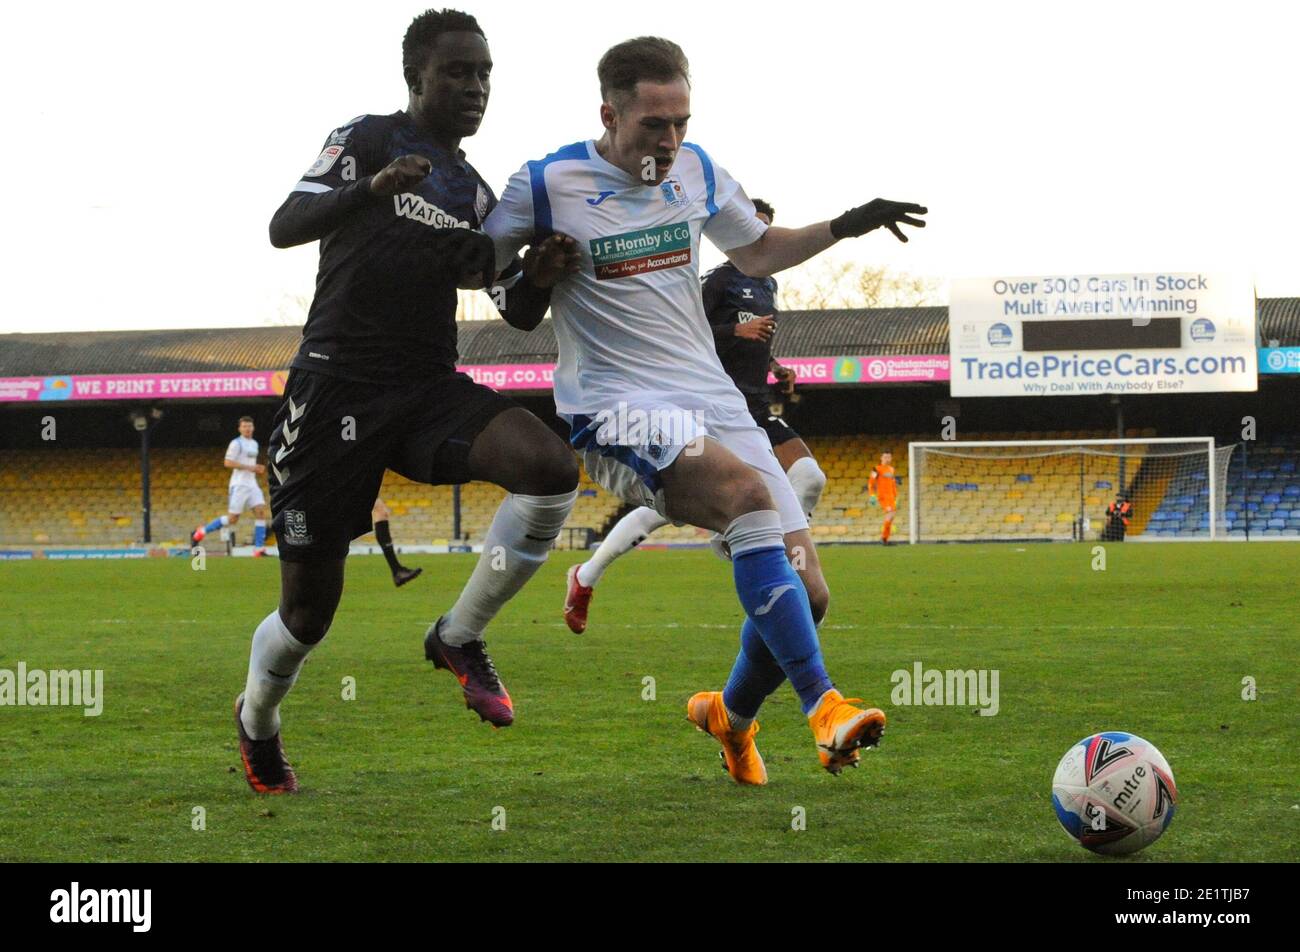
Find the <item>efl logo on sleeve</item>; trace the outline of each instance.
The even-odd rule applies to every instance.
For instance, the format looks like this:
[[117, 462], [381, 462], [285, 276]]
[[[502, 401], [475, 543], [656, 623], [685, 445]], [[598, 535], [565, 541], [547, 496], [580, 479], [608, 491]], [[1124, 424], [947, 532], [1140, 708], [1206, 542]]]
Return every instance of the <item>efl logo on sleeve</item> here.
[[332, 168], [344, 151], [344, 145], [331, 145], [326, 147], [314, 163], [304, 175], [304, 177], [317, 177], [325, 174]]
[[689, 223], [676, 223], [613, 236], [591, 239], [589, 243], [597, 280], [608, 280], [629, 277], [646, 273], [689, 265], [692, 260], [692, 246], [691, 229]]

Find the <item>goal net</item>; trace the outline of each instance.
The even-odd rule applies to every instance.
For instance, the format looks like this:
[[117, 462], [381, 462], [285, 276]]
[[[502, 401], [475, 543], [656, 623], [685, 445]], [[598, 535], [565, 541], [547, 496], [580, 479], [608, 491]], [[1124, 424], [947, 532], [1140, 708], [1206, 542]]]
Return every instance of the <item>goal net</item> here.
[[[921, 442], [909, 444], [909, 510], [912, 542], [951, 541], [1120, 541], [1148, 541], [1227, 537], [1224, 515], [1227, 468], [1235, 446], [1216, 447], [1212, 437], [1108, 440], [1063, 440], [971, 442]], [[1117, 516], [1107, 513], [1112, 502], [1122, 511]]]

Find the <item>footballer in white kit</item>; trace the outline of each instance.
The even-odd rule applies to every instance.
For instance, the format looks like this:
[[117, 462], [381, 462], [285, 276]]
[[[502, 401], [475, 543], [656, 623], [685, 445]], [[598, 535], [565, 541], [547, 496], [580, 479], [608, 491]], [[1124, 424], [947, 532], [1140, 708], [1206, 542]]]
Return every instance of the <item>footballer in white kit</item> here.
[[239, 435], [230, 441], [224, 457], [224, 465], [231, 470], [226, 513], [199, 527], [191, 535], [191, 545], [198, 544], [209, 533], [237, 523], [242, 513], [248, 509], [254, 511], [254, 556], [265, 556], [265, 543], [268, 509], [257, 476], [265, 472], [265, 465], [258, 463], [259, 445], [253, 438], [254, 422], [252, 417], [243, 416], [239, 424]]
[[[738, 183], [700, 146], [684, 141], [690, 110], [689, 66], [680, 46], [660, 37], [640, 37], [614, 46], [599, 61], [603, 136], [565, 146], [517, 171], [482, 227], [496, 244], [499, 271], [523, 248], [558, 234], [577, 247], [576, 269], [551, 289], [550, 308], [560, 354], [553, 390], [558, 411], [571, 427], [571, 440], [595, 481], [629, 502], [653, 507], [666, 518], [721, 533], [731, 553], [736, 588], [745, 616], [740, 649], [724, 691], [700, 691], [688, 701], [688, 719], [721, 742], [726, 769], [738, 783], [765, 784], [768, 772], [753, 742], [759, 705], [788, 678], [808, 718], [822, 766], [834, 774], [859, 762], [859, 748], [878, 744], [886, 718], [877, 708], [861, 709], [835, 689], [823, 664], [816, 628], [829, 599], [805, 515], [765, 435], [717, 357], [699, 286], [699, 244], [705, 235], [747, 275], [761, 278], [800, 263], [842, 239], [886, 226], [903, 241], [899, 222], [920, 226], [923, 206], [878, 199], [835, 218], [799, 229], [769, 227], [755, 217], [755, 208]], [[804, 581], [791, 566], [791, 558], [804, 566]]]
[[762, 475], [780, 511], [783, 533], [807, 528], [808, 523], [764, 432], [755, 425], [746, 402], [721, 365], [700, 295], [699, 240], [706, 235], [723, 251], [756, 241], [766, 229], [742, 188], [696, 144], [684, 143], [669, 175], [657, 185], [648, 185], [602, 158], [593, 139], [569, 145], [516, 173], [484, 228], [497, 243], [499, 266], [512, 259], [521, 246], [555, 230], [576, 239], [583, 267], [552, 290], [551, 309], [560, 355], [554, 383], [557, 410], [572, 427], [573, 441], [594, 479], [628, 501], [653, 507], [666, 516], [659, 472], [671, 466], [680, 452], [699, 436], [712, 436]]

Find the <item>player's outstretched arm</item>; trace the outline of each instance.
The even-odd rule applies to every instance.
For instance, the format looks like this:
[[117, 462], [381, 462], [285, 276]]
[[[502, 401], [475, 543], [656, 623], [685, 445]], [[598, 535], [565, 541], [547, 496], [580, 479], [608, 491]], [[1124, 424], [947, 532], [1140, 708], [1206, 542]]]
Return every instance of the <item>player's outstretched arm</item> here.
[[270, 223], [270, 238], [272, 245], [278, 248], [286, 248], [318, 240], [340, 226], [353, 211], [414, 187], [429, 174], [432, 165], [424, 156], [409, 155], [398, 158], [377, 173], [350, 182], [326, 183], [323, 176], [321, 183], [303, 181], [315, 191], [302, 190], [303, 184], [293, 191], [276, 212]]
[[530, 332], [541, 323], [549, 307], [552, 288], [560, 281], [580, 268], [581, 260], [576, 241], [567, 235], [554, 232], [541, 242], [529, 246], [521, 261], [507, 268], [502, 275], [503, 294], [493, 294], [493, 300], [503, 318], [512, 326]]
[[825, 250], [841, 239], [860, 236], [882, 227], [888, 228], [900, 241], [907, 242], [908, 238], [899, 228], [900, 223], [925, 228], [925, 222], [913, 216], [927, 214], [928, 208], [917, 204], [877, 199], [852, 209], [834, 219], [797, 229], [769, 227], [756, 242], [726, 251], [730, 260], [743, 272], [752, 277], [766, 277], [807, 260]]

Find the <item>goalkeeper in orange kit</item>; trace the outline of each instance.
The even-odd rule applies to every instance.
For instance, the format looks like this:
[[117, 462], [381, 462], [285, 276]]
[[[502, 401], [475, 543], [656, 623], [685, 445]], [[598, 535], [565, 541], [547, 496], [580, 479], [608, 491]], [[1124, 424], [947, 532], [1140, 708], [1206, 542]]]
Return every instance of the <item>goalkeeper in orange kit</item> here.
[[882, 544], [889, 545], [897, 502], [897, 481], [892, 461], [892, 453], [886, 451], [881, 454], [880, 463], [872, 469], [869, 480], [870, 504], [874, 506], [879, 505], [883, 511], [884, 519], [881, 531]]

